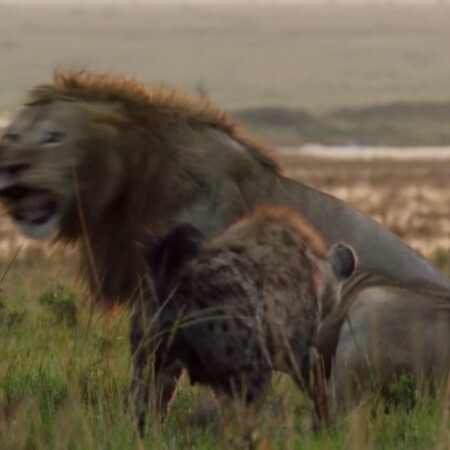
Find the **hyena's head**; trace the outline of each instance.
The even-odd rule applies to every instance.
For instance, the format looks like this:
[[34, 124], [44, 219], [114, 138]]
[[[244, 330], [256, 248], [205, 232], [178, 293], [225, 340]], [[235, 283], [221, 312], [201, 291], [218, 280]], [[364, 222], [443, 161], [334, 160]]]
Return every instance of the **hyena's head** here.
[[322, 305], [322, 318], [327, 316], [340, 300], [341, 294], [341, 287], [342, 283], [353, 275], [357, 266], [357, 257], [355, 251], [350, 245], [341, 242], [333, 245], [328, 251], [327, 258], [319, 264], [320, 270], [319, 298]]
[[185, 265], [201, 253], [206, 238], [198, 229], [189, 224], [179, 224], [170, 231], [153, 245], [144, 248], [144, 258], [150, 270], [158, 300], [162, 301], [168, 296], [173, 289], [177, 281], [179, 275]]

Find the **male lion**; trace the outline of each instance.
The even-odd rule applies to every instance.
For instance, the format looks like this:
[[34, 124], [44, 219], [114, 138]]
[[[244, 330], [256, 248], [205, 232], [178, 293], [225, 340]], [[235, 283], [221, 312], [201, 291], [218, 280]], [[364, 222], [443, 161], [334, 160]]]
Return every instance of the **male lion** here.
[[[147, 270], [135, 244], [140, 239], [143, 228], [162, 234], [181, 222], [191, 223], [210, 239], [259, 204], [279, 204], [297, 208], [325, 239], [328, 246], [340, 241], [348, 242], [358, 254], [359, 266], [354, 276], [344, 283], [343, 301], [321, 329], [319, 343], [328, 373], [336, 350], [336, 385], [339, 390], [351, 373], [358, 381], [373, 380], [373, 368], [377, 367], [383, 383], [400, 363], [398, 348], [402, 349], [401, 370], [412, 371], [415, 352], [412, 344], [400, 338], [410, 333], [411, 325], [418, 321], [421, 328], [430, 330], [421, 341], [425, 347], [431, 346], [438, 359], [435, 367], [445, 367], [440, 360], [449, 361], [450, 335], [450, 281], [413, 250], [375, 222], [336, 199], [283, 176], [278, 163], [267, 149], [249, 138], [229, 116], [209, 104], [191, 100], [173, 91], [150, 88], [126, 78], [80, 72], [57, 72], [52, 83], [32, 88], [24, 108], [7, 128], [0, 142], [0, 196], [15, 223], [26, 235], [41, 239], [54, 236], [57, 241], [80, 243], [81, 269], [94, 295], [110, 303], [118, 301], [134, 303], [134, 325], [130, 340], [135, 355], [142, 331], [142, 304], [139, 300], [140, 281]], [[175, 369], [162, 380], [161, 408], [165, 408], [180, 371]], [[380, 345], [377, 351], [365, 347], [375, 323]], [[435, 327], [436, 314], [443, 326]], [[383, 316], [372, 313], [380, 310], [381, 303]]]
[[[150, 267], [155, 289], [158, 308], [157, 317], [149, 321], [148, 336], [158, 340], [155, 351], [161, 355], [153, 358], [162, 363], [154, 369], [156, 376], [175, 361], [180, 361], [187, 370], [192, 383], [196, 382], [210, 386], [216, 392], [236, 400], [244, 400], [248, 405], [260, 403], [273, 370], [287, 372], [300, 388], [316, 393], [313, 397], [319, 417], [326, 423], [328, 418], [326, 404], [321, 403], [325, 393], [319, 379], [310, 380], [310, 373], [314, 373], [318, 329], [323, 319], [335, 307], [339, 297], [338, 281], [349, 277], [355, 269], [356, 259], [352, 249], [343, 244], [335, 244], [327, 253], [325, 244], [319, 235], [293, 210], [285, 207], [259, 207], [253, 213], [237, 222], [217, 237], [209, 241], [195, 228], [187, 224], [178, 225], [149, 249], [144, 248], [145, 258]], [[149, 387], [145, 379], [141, 382], [140, 405], [140, 427], [145, 427], [144, 416]], [[143, 373], [147, 362], [143, 354], [140, 363]]]

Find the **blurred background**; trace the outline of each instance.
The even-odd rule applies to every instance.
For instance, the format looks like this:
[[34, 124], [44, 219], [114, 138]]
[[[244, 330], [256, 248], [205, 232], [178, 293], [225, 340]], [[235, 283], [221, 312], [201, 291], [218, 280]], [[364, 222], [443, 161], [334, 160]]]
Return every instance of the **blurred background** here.
[[[380, 221], [425, 254], [438, 259], [447, 252], [450, 233], [450, 196], [448, 192], [450, 139], [450, 0], [306, 0], [288, 1], [190, 0], [132, 1], [58, 0], [0, 0], [0, 120], [4, 125], [20, 104], [26, 90], [35, 84], [50, 80], [54, 68], [85, 68], [129, 75], [152, 84], [164, 84], [181, 88], [230, 110], [253, 132], [279, 149], [290, 174], [300, 180], [339, 197]], [[7, 221], [2, 219], [3, 229], [8, 227]]]
[[54, 67], [82, 67], [131, 75], [150, 83], [162, 83], [187, 89], [232, 110], [255, 131], [279, 145], [296, 145], [306, 142], [318, 142], [330, 144], [411, 145], [443, 145], [450, 141], [450, 19], [450, 0], [360, 0], [264, 1], [212, 0], [108, 1], [84, 0], [2, 0], [0, 4], [0, 109], [4, 118], [22, 100], [24, 91], [36, 83], [49, 80]]
[[[98, 70], [133, 76], [145, 82], [179, 87], [231, 111], [254, 133], [277, 149], [288, 176], [342, 199], [384, 225], [450, 275], [450, 0], [309, 0], [221, 0], [100, 1], [88, 0], [0, 0], [0, 128], [6, 125], [34, 84], [50, 81], [55, 67]], [[108, 314], [94, 306], [78, 273], [78, 261], [73, 249], [49, 247], [27, 240], [16, 231], [0, 207], [0, 450], [175, 449], [257, 448], [262, 449], [431, 449], [450, 449], [447, 400], [429, 403], [427, 396], [421, 399], [404, 373], [390, 387], [399, 404], [386, 409], [375, 394], [374, 409], [367, 403], [338, 419], [329, 432], [319, 434], [310, 421], [311, 402], [286, 380], [277, 377], [261, 415], [261, 425], [248, 429], [249, 442], [235, 440], [237, 429], [223, 421], [224, 435], [197, 406], [198, 390], [192, 389], [185, 378], [163, 428], [151, 421], [146, 441], [136, 439], [136, 425], [128, 412], [131, 369], [128, 332], [129, 310]], [[412, 397], [416, 407], [401, 408], [402, 398], [410, 406]], [[201, 422], [211, 427], [194, 426]]]

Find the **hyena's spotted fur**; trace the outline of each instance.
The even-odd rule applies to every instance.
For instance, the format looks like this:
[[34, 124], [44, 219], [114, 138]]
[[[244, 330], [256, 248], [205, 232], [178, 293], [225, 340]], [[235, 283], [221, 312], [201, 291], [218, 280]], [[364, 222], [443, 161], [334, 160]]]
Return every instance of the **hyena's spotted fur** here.
[[302, 388], [308, 380], [318, 331], [322, 318], [336, 305], [338, 294], [338, 279], [348, 277], [354, 271], [355, 261], [353, 250], [341, 243], [327, 252], [323, 241], [298, 214], [285, 207], [261, 207], [250, 216], [238, 222], [217, 238], [207, 242], [199, 231], [189, 225], [179, 225], [146, 252], [145, 256], [151, 270], [160, 310], [149, 334], [159, 338], [157, 373], [177, 359], [186, 368], [192, 383], [197, 382], [211, 386], [216, 392], [254, 402], [261, 398], [273, 370], [286, 371]]

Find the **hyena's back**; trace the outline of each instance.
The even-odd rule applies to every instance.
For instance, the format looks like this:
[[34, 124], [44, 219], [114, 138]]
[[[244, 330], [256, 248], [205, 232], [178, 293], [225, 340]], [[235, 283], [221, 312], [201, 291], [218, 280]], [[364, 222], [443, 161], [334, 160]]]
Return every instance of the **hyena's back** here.
[[325, 258], [325, 252], [320, 240], [303, 225], [300, 234], [298, 224], [294, 227], [277, 217], [267, 216], [238, 223], [223, 235], [205, 246], [201, 254], [187, 265], [180, 277], [173, 307], [177, 310], [184, 309], [183, 340], [196, 350], [196, 357], [203, 367], [190, 374], [194, 381], [201, 381], [203, 371], [206, 378], [220, 384], [231, 374], [249, 371], [263, 373], [272, 369], [287, 370], [293, 364], [300, 366], [308, 356], [308, 350], [314, 343], [321, 312], [321, 306], [317, 296], [321, 276], [317, 260]]

